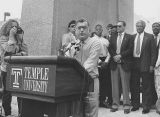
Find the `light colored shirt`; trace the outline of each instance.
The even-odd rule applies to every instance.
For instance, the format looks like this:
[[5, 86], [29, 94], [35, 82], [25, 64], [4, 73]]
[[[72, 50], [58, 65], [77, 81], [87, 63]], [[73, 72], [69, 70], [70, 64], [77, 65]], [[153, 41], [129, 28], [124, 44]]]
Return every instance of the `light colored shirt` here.
[[68, 33], [63, 35], [62, 40], [62, 47], [67, 47], [69, 43], [77, 41], [76, 40], [76, 39], [74, 35], [70, 32]]
[[65, 56], [69, 57], [73, 57], [73, 54], [70, 50], [72, 46], [71, 42], [72, 43], [76, 43], [77, 40], [76, 39], [74, 35], [70, 32], [68, 33], [63, 35], [62, 40], [62, 44], [63, 50], [65, 54]]
[[[158, 34], [157, 36], [157, 40], [156, 43], [157, 41], [157, 46], [158, 46], [160, 38], [160, 34]], [[155, 34], [154, 36], [154, 40], [156, 38]]]
[[[121, 33], [118, 33], [117, 42], [117, 51], [116, 49], [117, 54], [120, 54], [121, 45], [123, 41], [124, 35], [126, 33], [122, 32], [124, 33], [119, 34]], [[120, 35], [121, 35], [121, 36], [120, 37]]]
[[133, 56], [136, 57], [140, 57], [141, 53], [141, 50], [144, 36], [144, 32], [143, 31], [140, 35], [140, 54], [138, 56], [136, 53], [137, 41], [139, 34], [138, 32], [136, 35], [136, 37], [134, 41], [134, 49]]
[[110, 57], [110, 55], [108, 51], [109, 43], [110, 42], [106, 39], [102, 37], [100, 37], [96, 35], [92, 38], [95, 38], [99, 40], [101, 44], [101, 50], [100, 57], [106, 57], [105, 62], [107, 62], [108, 64]]
[[160, 65], [160, 49], [159, 47], [158, 54], [158, 58], [156, 62], [156, 67], [159, 67]]
[[81, 44], [80, 51], [77, 52], [75, 56], [76, 59], [81, 63], [91, 76], [93, 78], [97, 78], [98, 76], [98, 61], [100, 56], [101, 48], [101, 44], [99, 40], [94, 38], [90, 38], [90, 37], [84, 41], [85, 42]]
[[[124, 32], [122, 33], [121, 34], [121, 44], [122, 44], [125, 32]], [[117, 41], [117, 45], [118, 45], [118, 41], [120, 38], [120, 34], [118, 33]]]

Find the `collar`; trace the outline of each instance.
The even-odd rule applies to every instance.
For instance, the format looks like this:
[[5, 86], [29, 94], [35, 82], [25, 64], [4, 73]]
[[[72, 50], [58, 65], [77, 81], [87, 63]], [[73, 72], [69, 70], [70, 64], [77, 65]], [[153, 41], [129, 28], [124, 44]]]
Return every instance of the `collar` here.
[[84, 44], [86, 44], [90, 39], [90, 38], [89, 36], [86, 40], [82, 41], [80, 41]]
[[[144, 30], [140, 35], [140, 36], [143, 35], [144, 35]], [[137, 35], [139, 34], [138, 32]]]
[[[121, 35], [122, 36], [126, 33], [124, 32], [122, 32]], [[121, 33], [118, 33], [118, 37], [119, 35]]]
[[69, 31], [69, 35], [74, 36], [74, 34], [70, 32]]
[[98, 38], [99, 39], [103, 38], [101, 37], [103, 36], [100, 37], [96, 35], [94, 37]]
[[[158, 33], [157, 37], [159, 37], [160, 35], [160, 33]], [[154, 35], [153, 33], [154, 37], [156, 37], [155, 33]]]

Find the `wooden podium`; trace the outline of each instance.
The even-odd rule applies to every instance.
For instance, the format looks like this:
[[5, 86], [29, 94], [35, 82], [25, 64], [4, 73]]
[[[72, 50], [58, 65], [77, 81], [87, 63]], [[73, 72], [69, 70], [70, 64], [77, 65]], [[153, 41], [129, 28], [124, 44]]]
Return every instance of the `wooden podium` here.
[[21, 109], [21, 117], [44, 117], [45, 115], [48, 117], [67, 117], [71, 115], [77, 115], [74, 113], [83, 113], [83, 105], [80, 110], [76, 110], [76, 104], [72, 103], [82, 100], [86, 93], [87, 92], [89, 83], [93, 81], [87, 72], [75, 59], [71, 58], [62, 57], [54, 56], [6, 56], [5, 61], [9, 63], [8, 68], [6, 85], [6, 89], [12, 93], [12, 95], [22, 98]]

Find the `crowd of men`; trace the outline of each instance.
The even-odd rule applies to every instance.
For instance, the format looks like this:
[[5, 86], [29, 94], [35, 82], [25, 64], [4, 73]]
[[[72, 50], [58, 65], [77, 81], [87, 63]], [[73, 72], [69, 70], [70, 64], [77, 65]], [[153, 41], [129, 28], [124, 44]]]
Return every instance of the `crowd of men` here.
[[[156, 112], [160, 114], [159, 93], [158, 88], [159, 90], [160, 65], [159, 44], [160, 34], [159, 36], [160, 28], [160, 24], [156, 22], [152, 25], [153, 35], [145, 32], [146, 23], [141, 20], [136, 22], [136, 29], [137, 33], [133, 35], [127, 34], [125, 30], [127, 25], [125, 21], [118, 21], [116, 25], [109, 24], [107, 25], [108, 35], [103, 36], [103, 26], [98, 23], [95, 27], [95, 31], [90, 33], [90, 26], [87, 20], [82, 19], [77, 21], [71, 21], [68, 25], [68, 30], [67, 34], [64, 34], [62, 38], [62, 46], [61, 53], [63, 56], [72, 57], [76, 58], [84, 67], [88, 72], [94, 81], [94, 92], [89, 92], [86, 98], [86, 102], [88, 106], [85, 109], [85, 117], [98, 117], [98, 105], [102, 107], [110, 108], [110, 112], [115, 112], [119, 110], [119, 105], [123, 103], [124, 114], [128, 114], [131, 111], [137, 111], [142, 106], [143, 110], [142, 111], [143, 114], [149, 113], [151, 108], [156, 104]], [[140, 92], [142, 92], [142, 105], [140, 102]], [[119, 101], [122, 97], [123, 102]]]
[[[107, 25], [108, 35], [103, 36], [103, 26], [99, 24], [96, 25], [94, 32], [90, 32], [90, 25], [88, 21], [84, 19], [81, 19], [77, 21], [73, 20], [68, 25], [68, 32], [62, 36], [62, 47], [60, 50], [62, 56], [69, 57], [73, 57], [78, 60], [85, 69], [86, 69], [93, 80], [89, 85], [89, 89], [87, 94], [84, 98], [84, 106], [85, 104], [84, 113], [84, 117], [98, 117], [98, 106], [109, 108], [112, 113], [118, 111], [120, 104], [123, 104], [124, 114], [128, 114], [131, 111], [138, 111], [141, 105], [140, 100], [140, 92], [142, 92], [142, 113], [145, 114], [150, 112], [151, 107], [156, 106], [156, 112], [160, 115], [160, 98], [159, 100], [160, 92], [160, 53], [159, 48], [160, 44], [160, 24], [155, 22], [152, 26], [153, 34], [149, 34], [144, 31], [146, 26], [145, 22], [141, 20], [136, 22], [136, 29], [137, 33], [133, 35], [126, 33], [126, 21], [118, 21], [116, 25], [109, 24]], [[18, 22], [14, 20], [9, 20], [1, 27], [0, 34], [1, 74], [2, 81], [4, 87], [2, 101], [2, 105], [4, 109], [5, 115], [7, 117], [11, 116], [11, 93], [7, 91], [5, 85], [7, 74], [7, 66], [9, 64], [4, 61], [4, 57], [8, 55], [17, 56], [24, 56], [28, 55], [28, 50], [26, 45], [23, 40], [23, 36], [24, 32], [20, 27]], [[19, 97], [18, 99], [19, 115], [20, 111], [21, 100]], [[122, 103], [121, 102], [120, 98], [124, 99]]]

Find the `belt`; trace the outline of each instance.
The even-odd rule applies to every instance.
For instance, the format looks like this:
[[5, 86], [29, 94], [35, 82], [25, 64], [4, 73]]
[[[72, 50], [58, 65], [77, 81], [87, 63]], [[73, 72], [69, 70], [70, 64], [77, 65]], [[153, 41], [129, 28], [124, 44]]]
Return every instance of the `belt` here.
[[134, 60], [140, 60], [140, 57], [134, 57]]
[[106, 57], [99, 57], [99, 58], [103, 63], [105, 61]]

